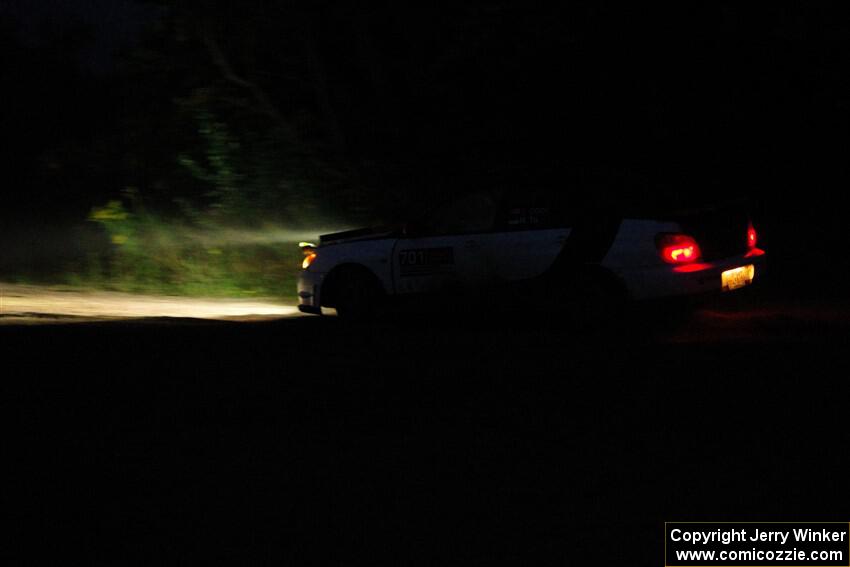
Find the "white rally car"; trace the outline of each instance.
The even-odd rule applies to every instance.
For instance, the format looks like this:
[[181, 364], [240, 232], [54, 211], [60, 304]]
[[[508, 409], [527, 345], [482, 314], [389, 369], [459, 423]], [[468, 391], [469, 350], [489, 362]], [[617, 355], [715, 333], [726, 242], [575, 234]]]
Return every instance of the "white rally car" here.
[[[388, 299], [439, 297], [466, 300], [507, 290], [532, 306], [558, 301], [557, 293], [576, 294], [601, 290], [619, 298], [639, 300], [734, 290], [749, 285], [764, 272], [765, 251], [757, 247], [758, 236], [745, 207], [721, 206], [646, 215], [587, 208], [572, 211], [556, 193], [524, 191], [516, 195], [472, 192], [430, 212], [423, 220], [398, 228], [353, 230], [322, 236], [318, 245], [302, 243], [305, 256], [298, 284], [299, 310], [320, 315], [323, 308], [335, 308], [340, 316], [360, 317], [369, 314]], [[545, 281], [545, 286], [524, 284]]]

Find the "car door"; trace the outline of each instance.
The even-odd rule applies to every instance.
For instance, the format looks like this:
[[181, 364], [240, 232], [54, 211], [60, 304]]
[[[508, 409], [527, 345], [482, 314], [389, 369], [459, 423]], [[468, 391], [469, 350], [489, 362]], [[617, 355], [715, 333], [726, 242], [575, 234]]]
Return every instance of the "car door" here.
[[559, 199], [553, 198], [551, 192], [526, 190], [507, 194], [503, 200], [497, 220], [496, 229], [482, 240], [482, 250], [491, 260], [492, 278], [498, 282], [507, 283], [539, 276], [549, 269], [563, 248], [571, 232], [569, 217]]
[[493, 269], [484, 250], [485, 239], [493, 231], [496, 215], [496, 205], [494, 199], [486, 193], [479, 192], [466, 195], [442, 207], [438, 208], [419, 225], [412, 228], [408, 234], [397, 240], [393, 254], [393, 276], [396, 294], [452, 292], [485, 285], [493, 278]]

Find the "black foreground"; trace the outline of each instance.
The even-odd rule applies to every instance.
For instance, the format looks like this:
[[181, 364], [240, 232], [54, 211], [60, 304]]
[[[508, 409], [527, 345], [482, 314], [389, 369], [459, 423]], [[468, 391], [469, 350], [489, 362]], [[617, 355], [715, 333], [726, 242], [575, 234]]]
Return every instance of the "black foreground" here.
[[777, 339], [676, 343], [664, 322], [633, 322], [614, 336], [588, 334], [561, 319], [455, 321], [447, 317], [399, 325], [349, 326], [338, 320], [309, 318], [250, 324], [161, 321], [0, 328], [3, 357], [3, 467], [0, 505], [14, 523], [1, 553], [33, 560], [56, 553], [97, 563], [266, 562], [294, 565], [413, 563], [438, 564], [593, 560], [601, 564], [662, 564], [664, 520], [847, 520], [847, 393], [847, 335], [813, 326]]

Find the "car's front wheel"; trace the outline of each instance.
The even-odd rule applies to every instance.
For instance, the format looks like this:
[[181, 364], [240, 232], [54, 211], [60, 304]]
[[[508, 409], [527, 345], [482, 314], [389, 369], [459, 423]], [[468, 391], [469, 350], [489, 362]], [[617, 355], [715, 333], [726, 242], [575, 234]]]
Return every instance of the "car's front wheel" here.
[[336, 283], [335, 296], [335, 306], [338, 316], [350, 320], [363, 320], [376, 318], [383, 306], [385, 295], [376, 278], [365, 270], [351, 269], [341, 273]]

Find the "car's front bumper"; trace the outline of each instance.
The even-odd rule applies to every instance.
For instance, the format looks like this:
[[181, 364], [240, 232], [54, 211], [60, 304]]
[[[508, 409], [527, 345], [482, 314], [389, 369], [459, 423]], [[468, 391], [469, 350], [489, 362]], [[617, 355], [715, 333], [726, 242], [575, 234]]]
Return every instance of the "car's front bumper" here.
[[321, 285], [325, 275], [324, 273], [305, 270], [299, 275], [297, 286], [297, 290], [299, 301], [299, 310], [306, 313], [321, 314]]

